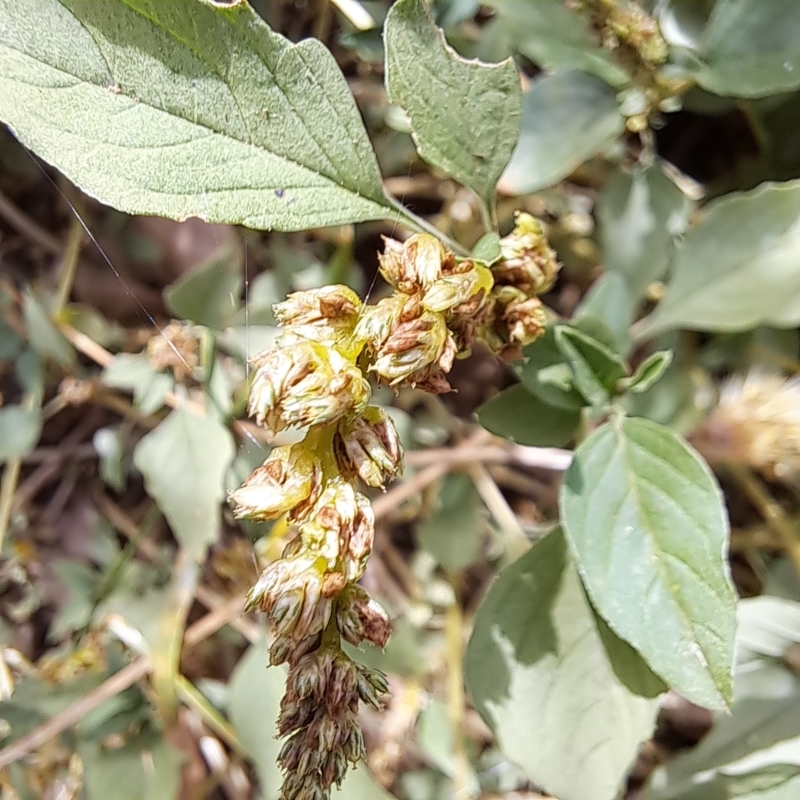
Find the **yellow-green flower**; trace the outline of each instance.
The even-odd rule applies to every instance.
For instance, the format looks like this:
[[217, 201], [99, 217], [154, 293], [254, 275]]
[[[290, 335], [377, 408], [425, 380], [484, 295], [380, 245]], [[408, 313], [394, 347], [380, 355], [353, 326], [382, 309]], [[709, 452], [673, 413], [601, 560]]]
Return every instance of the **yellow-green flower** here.
[[256, 357], [253, 361], [257, 369], [250, 395], [249, 411], [263, 427], [273, 435], [288, 428], [298, 428], [329, 423], [349, 413], [357, 413], [367, 405], [370, 397], [370, 388], [360, 369], [341, 355], [336, 349], [313, 341], [301, 339], [290, 345], [276, 347]]
[[384, 253], [379, 257], [381, 274], [394, 288], [403, 293], [411, 295], [425, 291], [441, 276], [443, 263], [447, 263], [453, 256], [442, 245], [436, 237], [425, 233], [412, 235], [402, 243], [384, 236]]
[[549, 247], [540, 222], [528, 213], [518, 213], [516, 220], [516, 225], [511, 234], [500, 239], [502, 258], [492, 266], [491, 270], [496, 283], [515, 287], [529, 296], [545, 292], [553, 285], [560, 266], [557, 261], [555, 252]]

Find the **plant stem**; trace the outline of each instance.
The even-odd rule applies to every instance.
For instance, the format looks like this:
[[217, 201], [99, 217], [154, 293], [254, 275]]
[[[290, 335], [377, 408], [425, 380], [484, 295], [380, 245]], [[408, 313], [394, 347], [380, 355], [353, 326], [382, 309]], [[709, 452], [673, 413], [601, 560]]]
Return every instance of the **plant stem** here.
[[448, 702], [449, 715], [452, 728], [454, 768], [453, 777], [453, 797], [457, 800], [468, 797], [470, 792], [469, 767], [465, 751], [464, 738], [465, 693], [464, 686], [462, 640], [463, 619], [457, 591], [459, 581], [455, 575], [450, 577], [455, 596], [452, 605], [448, 608], [446, 620], [446, 647]]
[[71, 293], [83, 239], [84, 231], [78, 219], [74, 218], [70, 226], [66, 248], [59, 273], [58, 289], [51, 316], [55, 318], [67, 303]]
[[468, 250], [445, 234], [433, 225], [423, 218], [416, 215], [398, 201], [393, 198], [389, 198], [394, 209], [400, 214], [402, 218], [399, 222], [404, 222], [409, 227], [418, 232], [424, 232], [432, 235], [439, 239], [443, 244], [459, 256], [465, 257], [470, 254]]

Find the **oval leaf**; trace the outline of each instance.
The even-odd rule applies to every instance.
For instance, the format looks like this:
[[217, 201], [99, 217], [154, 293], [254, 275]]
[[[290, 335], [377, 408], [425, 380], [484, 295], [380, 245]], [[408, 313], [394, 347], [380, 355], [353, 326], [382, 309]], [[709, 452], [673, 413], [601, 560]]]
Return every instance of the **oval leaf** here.
[[507, 389], [484, 404], [477, 412], [479, 422], [489, 431], [508, 440], [523, 445], [561, 447], [571, 440], [580, 420], [580, 411], [561, 408], [548, 404], [532, 393], [524, 385], [517, 385]]
[[283, 230], [295, 230], [384, 217], [391, 213], [375, 157], [349, 89], [334, 59], [320, 42], [309, 38], [296, 45], [270, 30], [245, 1], [225, 7], [206, 0], [175, 0], [155, 6], [148, 0], [130, 0], [99, 3], [85, 0], [1, 0], [0, 5], [0, 119], [8, 123], [21, 141], [97, 199], [129, 213], [161, 215], [181, 220], [194, 215], [207, 220]]
[[18, 405], [11, 405], [0, 408], [0, 464], [8, 459], [18, 457], [32, 450], [38, 442], [42, 427], [42, 414], [40, 409], [28, 409]]
[[233, 439], [229, 431], [214, 418], [199, 416], [180, 407], [173, 412], [151, 432], [141, 439], [134, 451], [134, 463], [145, 479], [145, 487], [149, 495], [154, 498], [166, 517], [178, 541], [199, 561], [204, 557], [207, 545], [216, 540], [221, 522], [220, 506], [224, 496], [224, 478], [235, 454]]
[[641, 326], [637, 336], [645, 338], [667, 329], [685, 327], [713, 331], [743, 331], [764, 322], [781, 327], [791, 327], [800, 323], [800, 180], [780, 184], [767, 182], [751, 192], [733, 193], [708, 205], [701, 222], [687, 234], [677, 252], [672, 276], [663, 300]]
[[615, 632], [639, 652], [657, 675], [692, 702], [712, 708], [726, 708], [732, 697], [733, 640], [736, 625], [735, 594], [729, 578], [725, 553], [728, 537], [728, 523], [719, 488], [709, 469], [680, 437], [663, 427], [643, 419], [614, 419], [598, 429], [579, 446], [565, 476], [560, 499], [562, 520], [570, 547], [593, 604]]
[[[623, 779], [640, 743], [651, 734], [658, 701], [635, 696], [616, 676], [630, 667], [629, 663], [613, 664], [577, 573], [568, 558], [562, 534], [557, 530], [543, 539], [499, 576], [479, 609], [466, 656], [466, 678], [477, 709], [496, 734], [503, 752], [525, 770], [531, 781], [562, 800], [614, 800]], [[625, 657], [639, 658], [629, 650]]]
[[385, 24], [386, 84], [391, 100], [402, 106], [409, 115], [417, 148], [421, 157], [473, 190], [487, 203], [493, 203], [495, 186], [514, 149], [520, 130], [521, 102], [520, 78], [511, 58], [497, 65], [465, 60], [448, 46], [441, 30], [436, 27], [421, 0], [399, 0], [391, 8]]

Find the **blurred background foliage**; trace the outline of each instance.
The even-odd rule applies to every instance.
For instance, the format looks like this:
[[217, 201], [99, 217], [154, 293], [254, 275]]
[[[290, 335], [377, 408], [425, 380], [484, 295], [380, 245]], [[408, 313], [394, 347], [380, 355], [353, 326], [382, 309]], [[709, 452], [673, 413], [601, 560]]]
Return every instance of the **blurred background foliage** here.
[[[264, 628], [256, 617], [242, 617], [243, 594], [277, 547], [264, 525], [236, 524], [224, 504], [223, 486], [234, 489], [265, 456], [266, 444], [244, 416], [249, 358], [274, 337], [271, 306], [289, 291], [343, 282], [363, 295], [380, 295], [376, 254], [392, 227], [383, 222], [289, 234], [122, 215], [83, 195], [2, 130], [0, 134], [0, 531], [0, 784], [3, 798], [159, 799], [276, 797], [274, 726], [283, 677], [267, 664]], [[493, 61], [514, 55], [525, 89], [521, 137], [500, 184], [499, 227], [507, 233], [517, 208], [543, 218], [565, 268], [546, 301], [559, 314], [602, 329], [613, 349], [636, 366], [657, 350], [674, 351], [662, 380], [625, 399], [633, 412], [685, 434], [713, 465], [724, 489], [732, 526], [730, 565], [741, 597], [735, 701], [731, 714], [716, 717], [668, 693], [655, 732], [631, 768], [625, 797], [652, 800], [790, 800], [800, 793], [800, 346], [800, 138], [800, 5], [794, 0], [663, 0], [619, 5], [663, 35], [663, 53], [638, 48], [596, 14], [603, 3], [556, 0], [434, 0], [432, 13], [458, 53]], [[359, 658], [390, 673], [392, 697], [385, 712], [362, 711], [369, 766], [354, 773], [339, 796], [354, 799], [539, 798], [526, 776], [525, 752], [536, 753], [536, 727], [510, 734], [524, 737], [512, 764], [464, 693], [462, 657], [476, 610], [498, 571], [555, 522], [559, 479], [580, 421], [580, 407], [551, 372], [561, 358], [551, 338], [543, 338], [513, 370], [480, 350], [454, 368], [452, 396], [382, 392], [408, 449], [406, 476], [375, 502], [380, 532], [364, 583], [392, 612], [395, 632], [385, 652], [360, 652]], [[252, 0], [271, 27], [296, 41], [314, 35], [330, 46], [349, 82], [374, 144], [390, 192], [468, 247], [483, 233], [474, 196], [418, 160], [404, 113], [385, 98], [381, 28], [389, 3], [372, 0]], [[507, 613], [525, 614], [523, 597]]]

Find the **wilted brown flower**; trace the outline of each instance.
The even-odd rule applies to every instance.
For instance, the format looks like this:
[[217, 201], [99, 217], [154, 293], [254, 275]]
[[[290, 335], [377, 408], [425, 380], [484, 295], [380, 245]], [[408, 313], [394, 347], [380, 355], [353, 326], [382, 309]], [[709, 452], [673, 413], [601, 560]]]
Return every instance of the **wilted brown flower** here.
[[491, 271], [497, 284], [515, 287], [528, 296], [538, 295], [547, 291], [553, 284], [560, 268], [555, 253], [549, 246], [540, 222], [527, 213], [518, 213], [516, 220], [516, 225], [512, 233], [501, 239], [502, 258], [491, 266]]
[[349, 480], [359, 477], [367, 485], [373, 487], [381, 487], [388, 481], [394, 478], [402, 468], [402, 449], [396, 429], [390, 417], [378, 407], [370, 406], [354, 419], [340, 422], [334, 437], [334, 451], [342, 475]]

